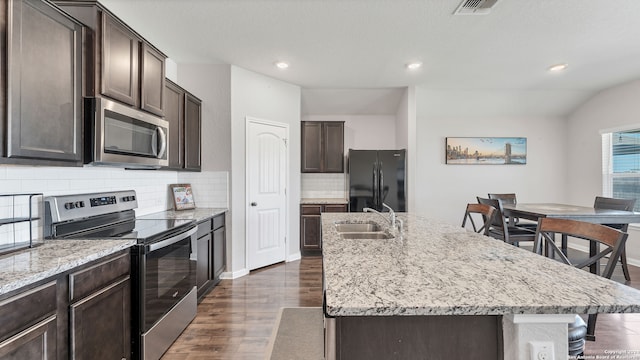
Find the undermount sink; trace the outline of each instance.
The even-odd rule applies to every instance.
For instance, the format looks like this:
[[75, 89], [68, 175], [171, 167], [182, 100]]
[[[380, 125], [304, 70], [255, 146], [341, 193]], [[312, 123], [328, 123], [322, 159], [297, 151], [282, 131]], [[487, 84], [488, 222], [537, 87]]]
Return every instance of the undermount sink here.
[[344, 239], [390, 239], [394, 237], [389, 234], [384, 232], [352, 232], [348, 233], [342, 233], [341, 236]]
[[341, 233], [354, 233], [371, 232], [375, 232], [381, 230], [378, 224], [370, 222], [371, 223], [339, 223], [335, 224], [336, 230]]

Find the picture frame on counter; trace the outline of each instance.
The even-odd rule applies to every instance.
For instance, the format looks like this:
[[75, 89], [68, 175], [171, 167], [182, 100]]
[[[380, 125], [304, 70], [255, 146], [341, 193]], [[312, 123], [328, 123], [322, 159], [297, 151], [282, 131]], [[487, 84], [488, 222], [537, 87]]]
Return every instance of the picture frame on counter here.
[[523, 137], [447, 137], [445, 140], [446, 164], [471, 165], [525, 165], [527, 161], [527, 138]]
[[180, 210], [195, 209], [195, 203], [192, 189], [191, 184], [171, 184], [170, 186], [172, 198], [173, 199], [174, 209], [178, 211]]

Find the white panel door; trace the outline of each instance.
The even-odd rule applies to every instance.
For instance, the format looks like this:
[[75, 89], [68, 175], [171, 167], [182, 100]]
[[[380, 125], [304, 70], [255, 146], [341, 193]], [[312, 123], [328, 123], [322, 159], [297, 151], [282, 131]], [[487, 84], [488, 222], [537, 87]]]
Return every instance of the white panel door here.
[[249, 120], [247, 124], [247, 157], [248, 217], [247, 221], [248, 269], [252, 270], [286, 260], [286, 186], [288, 164], [287, 145], [288, 128], [286, 126]]

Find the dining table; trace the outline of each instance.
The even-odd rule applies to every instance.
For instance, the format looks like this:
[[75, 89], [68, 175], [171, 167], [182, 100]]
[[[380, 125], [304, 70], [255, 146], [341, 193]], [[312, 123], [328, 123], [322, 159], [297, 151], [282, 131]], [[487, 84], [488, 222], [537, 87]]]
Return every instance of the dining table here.
[[[504, 215], [509, 218], [510, 223], [514, 223], [512, 219], [525, 219], [535, 221], [544, 217], [553, 218], [568, 219], [600, 224], [623, 224], [640, 223], [640, 212], [596, 208], [587, 206], [583, 206], [555, 203], [524, 203], [508, 204], [503, 204]], [[567, 252], [567, 238], [564, 234], [562, 237], [561, 250], [566, 256]], [[591, 241], [590, 248], [590, 255], [592, 256], [598, 251], [597, 244]], [[592, 273], [598, 273], [599, 269], [597, 264], [593, 264], [590, 269]]]

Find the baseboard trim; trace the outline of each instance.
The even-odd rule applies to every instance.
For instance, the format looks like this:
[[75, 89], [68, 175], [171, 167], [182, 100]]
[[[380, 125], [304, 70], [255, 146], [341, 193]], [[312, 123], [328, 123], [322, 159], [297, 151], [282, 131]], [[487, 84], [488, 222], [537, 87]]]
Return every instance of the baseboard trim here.
[[247, 269], [243, 269], [233, 272], [224, 272], [220, 275], [220, 279], [235, 279], [249, 274], [249, 270]]
[[302, 253], [298, 252], [297, 253], [289, 255], [286, 260], [286, 262], [290, 262], [294, 261], [301, 260], [301, 254]]

